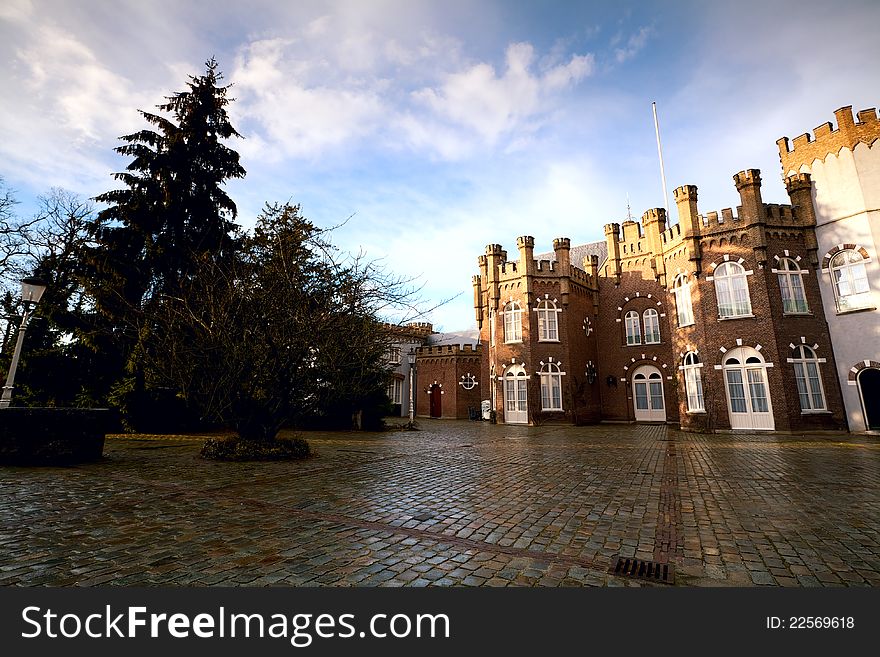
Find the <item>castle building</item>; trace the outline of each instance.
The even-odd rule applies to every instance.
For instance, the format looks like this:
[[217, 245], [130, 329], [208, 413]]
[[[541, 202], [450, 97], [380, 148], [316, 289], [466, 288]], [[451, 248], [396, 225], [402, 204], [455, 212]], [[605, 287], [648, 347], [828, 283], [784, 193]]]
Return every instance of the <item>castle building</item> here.
[[815, 273], [820, 285], [822, 300], [836, 357], [836, 370], [850, 431], [880, 430], [880, 314], [877, 295], [880, 288], [880, 264], [877, 257], [880, 244], [880, 146], [876, 143], [880, 133], [880, 122], [874, 109], [858, 112], [858, 121], [854, 120], [851, 106], [835, 111], [837, 130], [829, 122], [815, 128], [813, 136], [805, 134], [795, 138], [792, 145], [786, 137], [777, 141], [784, 175], [808, 175], [812, 181], [809, 199], [805, 195], [801, 202], [811, 205], [815, 214], [818, 263]]
[[[778, 140], [789, 205], [763, 203], [759, 170], [742, 170], [732, 178], [741, 200], [738, 208], [700, 213], [696, 186], [686, 185], [673, 190], [680, 222], [669, 227], [665, 209], [650, 209], [637, 221], [606, 224], [604, 241], [572, 247], [568, 237], [554, 239], [552, 253], [534, 255], [534, 237], [519, 236], [515, 261], [500, 244], [490, 244], [478, 259], [479, 274], [472, 278], [479, 344], [420, 348], [418, 352], [419, 388], [426, 389], [417, 409], [420, 416], [467, 417], [465, 409], [487, 399], [498, 422], [517, 424], [613, 422], [667, 422], [689, 430], [804, 431], [880, 429], [880, 321], [874, 295], [880, 280], [876, 249], [880, 235], [880, 152], [874, 147], [880, 128], [875, 110], [860, 111], [855, 123], [850, 107], [837, 111], [838, 130], [825, 123], [810, 136]], [[458, 383], [473, 378], [466, 394]]]

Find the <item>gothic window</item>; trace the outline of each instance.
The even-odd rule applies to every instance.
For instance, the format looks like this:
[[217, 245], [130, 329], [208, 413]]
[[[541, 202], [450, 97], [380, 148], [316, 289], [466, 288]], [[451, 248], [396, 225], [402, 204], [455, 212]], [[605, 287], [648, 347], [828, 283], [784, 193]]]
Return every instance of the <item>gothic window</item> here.
[[518, 302], [512, 301], [504, 307], [504, 322], [503, 326], [504, 338], [504, 343], [517, 342], [522, 342], [522, 321], [521, 323], [522, 310]]
[[641, 334], [640, 321], [638, 312], [633, 310], [628, 312], [625, 317], [626, 341], [627, 345], [636, 345], [641, 344]]
[[562, 411], [562, 386], [561, 381], [562, 373], [557, 362], [550, 362], [542, 366], [540, 373], [541, 393], [542, 410], [547, 411]]
[[799, 313], [807, 313], [809, 310], [805, 294], [800, 266], [796, 261], [789, 258], [784, 258], [779, 261], [779, 265], [777, 273], [783, 302], [783, 312], [788, 314]]
[[819, 360], [813, 350], [809, 346], [801, 345], [793, 349], [793, 357], [789, 360], [793, 365], [802, 411], [810, 411], [825, 410], [826, 406], [823, 387], [821, 381], [819, 366]]
[[832, 258], [829, 265], [838, 312], [864, 308], [873, 306], [864, 258], [859, 252], [853, 249], [847, 249], [839, 252]]
[[544, 300], [537, 305], [539, 341], [558, 341], [558, 333], [557, 310], [556, 304], [552, 301], [548, 300]]
[[701, 412], [705, 410], [701, 374], [702, 365], [698, 356], [695, 352], [689, 352], [684, 356], [682, 369], [684, 373], [686, 386], [687, 406], [689, 412]]
[[716, 268], [713, 276], [717, 295], [719, 318], [729, 318], [752, 315], [746, 272], [741, 264], [734, 262], [725, 262]]
[[678, 320], [678, 325], [681, 327], [694, 324], [694, 318], [692, 304], [690, 285], [685, 274], [681, 274], [675, 279], [673, 289], [674, 294]]
[[660, 326], [658, 313], [655, 309], [649, 308], [643, 312], [645, 344], [655, 344], [660, 342]]

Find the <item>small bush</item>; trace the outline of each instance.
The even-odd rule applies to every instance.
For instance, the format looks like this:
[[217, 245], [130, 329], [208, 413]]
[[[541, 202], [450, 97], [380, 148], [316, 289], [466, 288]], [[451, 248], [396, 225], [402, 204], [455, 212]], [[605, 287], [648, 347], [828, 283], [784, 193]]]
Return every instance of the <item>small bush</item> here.
[[307, 441], [301, 438], [279, 438], [275, 440], [263, 442], [243, 440], [237, 437], [231, 438], [212, 438], [207, 440], [201, 451], [202, 458], [223, 461], [256, 461], [295, 460], [308, 458], [311, 454], [310, 446]]

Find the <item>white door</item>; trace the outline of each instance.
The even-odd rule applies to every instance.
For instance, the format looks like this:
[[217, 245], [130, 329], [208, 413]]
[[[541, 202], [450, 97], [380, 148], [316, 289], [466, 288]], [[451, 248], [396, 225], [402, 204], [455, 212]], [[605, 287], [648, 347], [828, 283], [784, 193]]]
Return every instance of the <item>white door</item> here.
[[729, 352], [724, 361], [724, 369], [731, 429], [762, 430], [773, 430], [775, 426], [766, 378], [766, 365], [757, 350], [743, 347]]
[[636, 370], [633, 379], [633, 399], [636, 421], [654, 421], [665, 422], [666, 418], [662, 378], [660, 371], [652, 366], [642, 366]]
[[528, 378], [523, 366], [513, 366], [507, 370], [504, 379], [504, 389], [505, 409], [504, 422], [512, 424], [528, 424], [527, 378]]

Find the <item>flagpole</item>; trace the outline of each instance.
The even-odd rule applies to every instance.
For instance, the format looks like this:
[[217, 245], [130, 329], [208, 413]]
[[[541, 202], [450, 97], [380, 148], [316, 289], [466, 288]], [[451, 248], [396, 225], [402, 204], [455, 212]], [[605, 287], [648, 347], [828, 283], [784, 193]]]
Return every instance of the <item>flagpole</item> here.
[[669, 221], [669, 203], [665, 173], [663, 159], [659, 125], [656, 107], [656, 102], [652, 102], [652, 108], [654, 121], [660, 167], [661, 177], [661, 181], [663, 189], [665, 208], [667, 216], [667, 221]]

